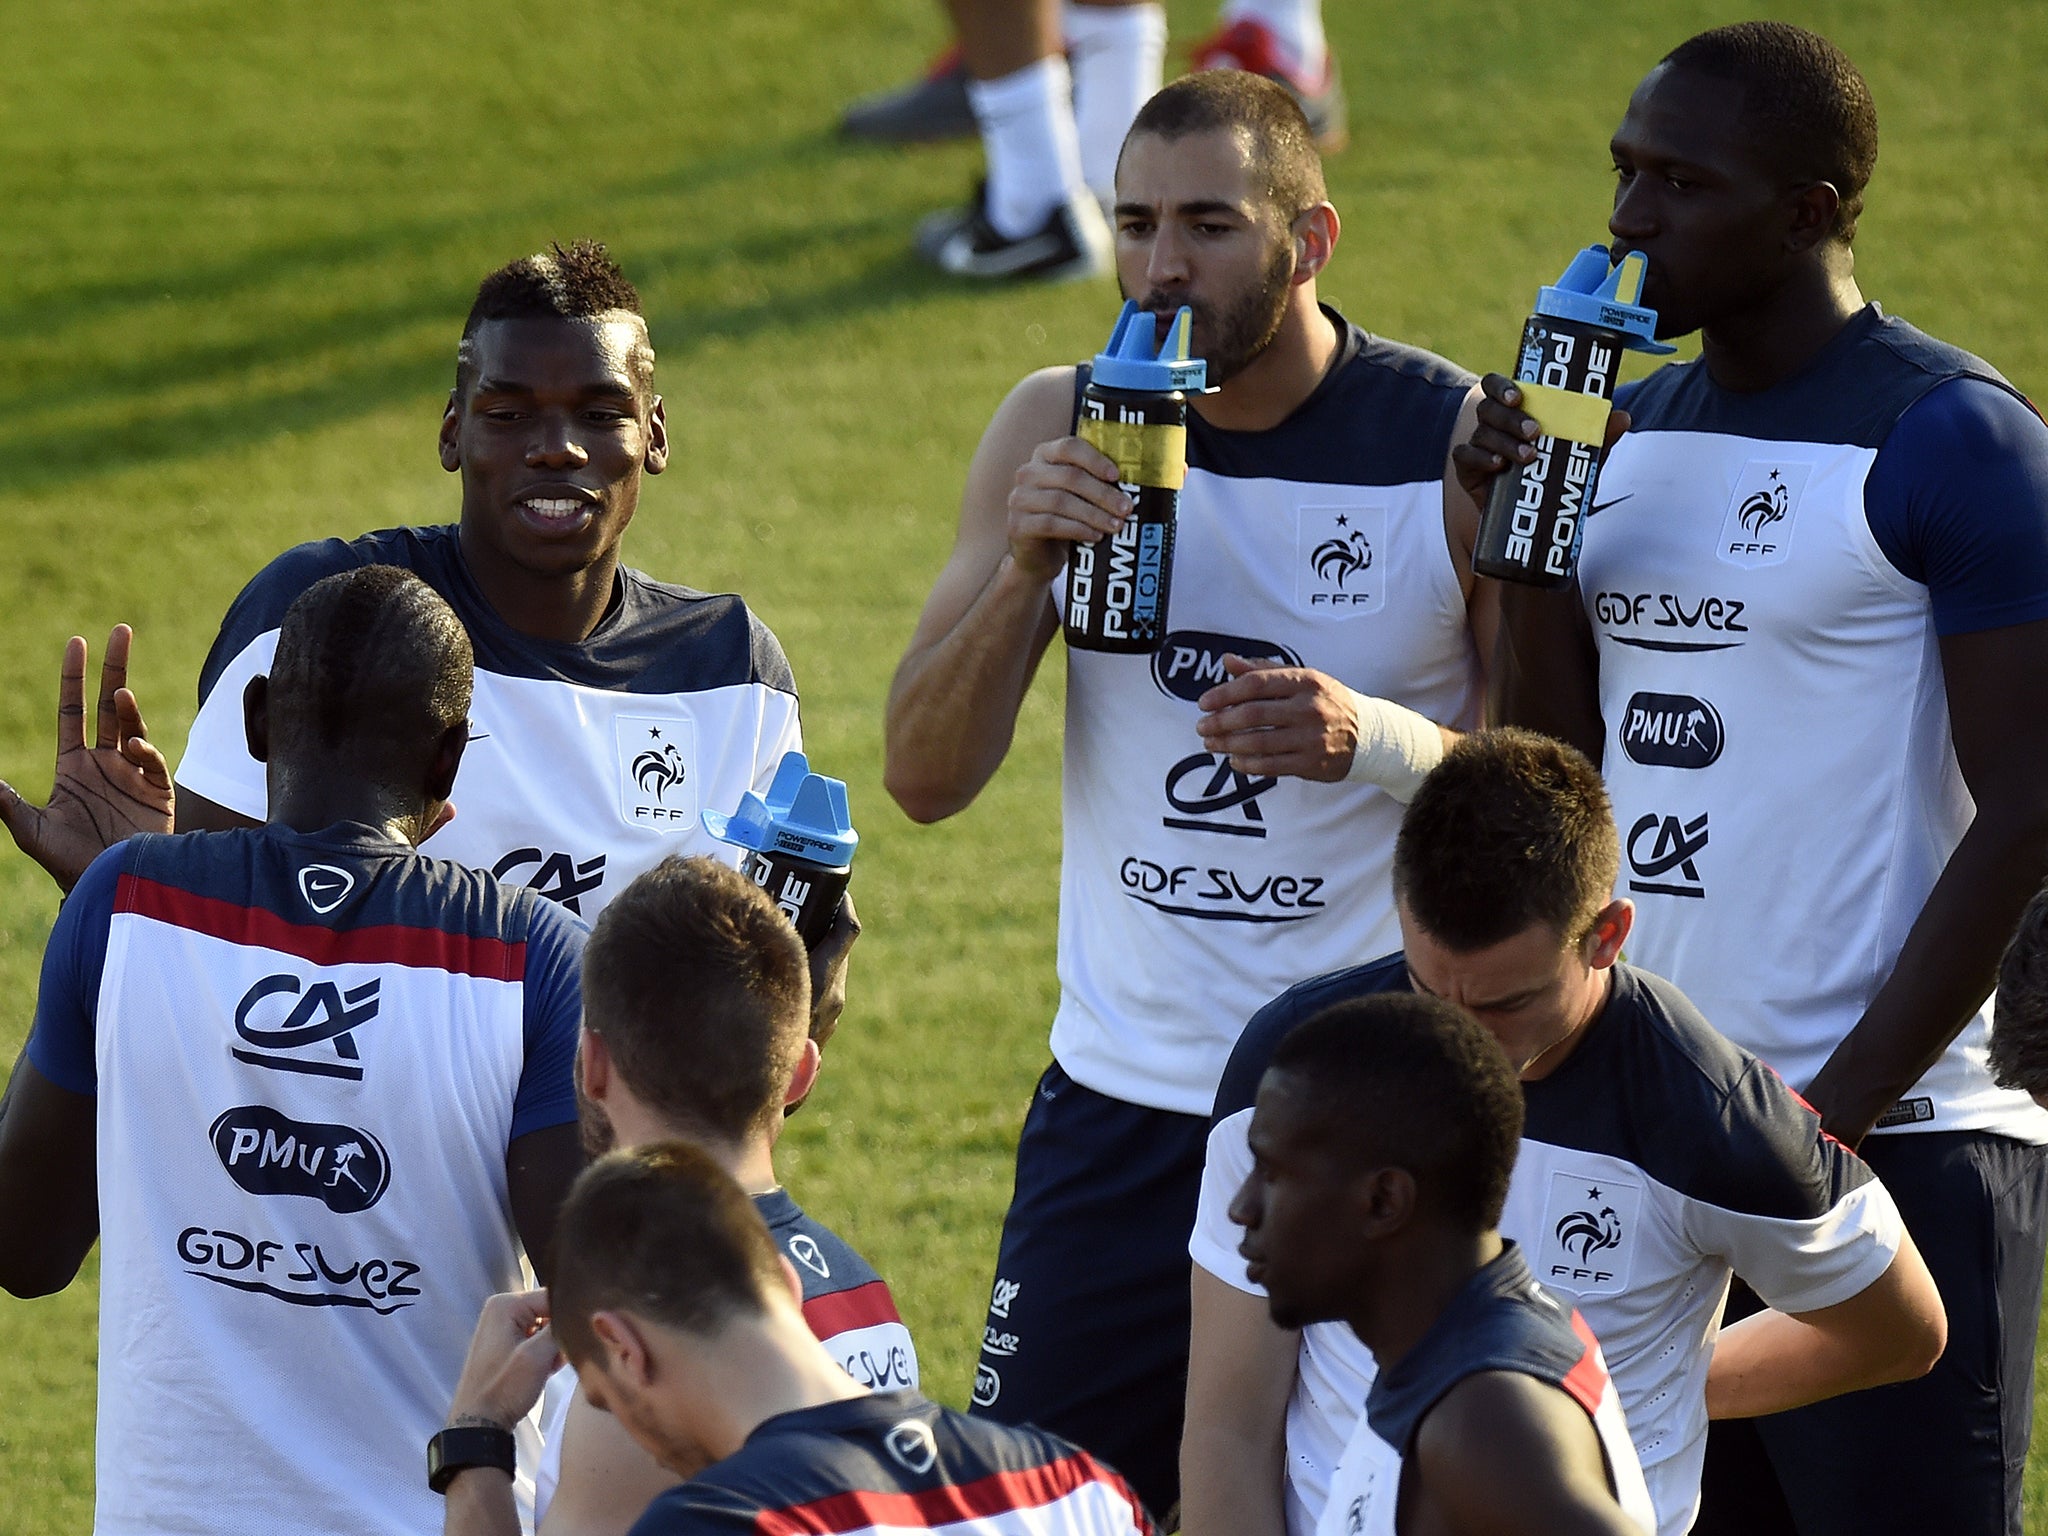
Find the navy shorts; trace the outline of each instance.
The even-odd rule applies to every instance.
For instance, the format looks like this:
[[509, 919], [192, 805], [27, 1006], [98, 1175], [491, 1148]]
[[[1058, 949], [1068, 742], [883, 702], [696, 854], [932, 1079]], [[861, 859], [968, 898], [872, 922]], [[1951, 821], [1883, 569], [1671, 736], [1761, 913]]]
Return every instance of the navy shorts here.
[[1075, 1084], [1055, 1062], [1041, 1077], [1019, 1141], [1014, 1197], [1006, 1215], [970, 1411], [1009, 1424], [1032, 1423], [1069, 1439], [1122, 1472], [1155, 1515], [1166, 1516], [1178, 1501], [1178, 1457], [1187, 1377], [1191, 1263], [1188, 1253], [1206, 1148], [1207, 1119], [1133, 1105]]
[[[1701, 1514], [1692, 1536], [2022, 1536], [2022, 1482], [2031, 1430], [2033, 1369], [2048, 1221], [2048, 1150], [1984, 1132], [1873, 1135], [1860, 1150], [1896, 1201], [1943, 1297], [1948, 1319], [1948, 1344], [1941, 1362], [1923, 1379], [1851, 1394], [1759, 1420], [1716, 1422], [1709, 1431]], [[1761, 1305], [1739, 1286], [1730, 1301], [1729, 1322]]]

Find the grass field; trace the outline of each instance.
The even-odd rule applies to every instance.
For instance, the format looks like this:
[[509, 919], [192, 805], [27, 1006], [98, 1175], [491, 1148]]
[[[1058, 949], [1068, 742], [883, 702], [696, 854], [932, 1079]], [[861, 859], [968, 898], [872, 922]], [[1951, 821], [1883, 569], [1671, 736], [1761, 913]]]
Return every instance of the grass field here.
[[[848, 780], [865, 841], [856, 888], [868, 927], [824, 1087], [788, 1138], [783, 1172], [802, 1198], [865, 1248], [898, 1292], [936, 1396], [964, 1398], [1018, 1129], [1054, 1003], [1059, 684], [1054, 666], [1027, 705], [1009, 764], [971, 811], [935, 829], [912, 828], [880, 790], [881, 703], [891, 669], [949, 540], [962, 469], [990, 409], [1023, 371], [1093, 351], [1115, 310], [1109, 285], [967, 293], [919, 270], [905, 244], [918, 215], [966, 191], [978, 153], [965, 147], [896, 154], [843, 147], [830, 133], [839, 103], [916, 68], [942, 35], [931, 0], [622, 3], [582, 14], [520, 0], [251, 7], [214, 0], [120, 0], [37, 7], [7, 0], [0, 21], [0, 481], [10, 506], [0, 569], [0, 770], [33, 795], [46, 789], [55, 662], [66, 634], [136, 625], [135, 688], [174, 760], [190, 716], [196, 672], [225, 604], [263, 560], [298, 539], [454, 517], [456, 488], [434, 462], [433, 435], [461, 317], [481, 273], [552, 238], [606, 238], [647, 297], [676, 452], [628, 540], [632, 564], [706, 589], [740, 589], [780, 635], [798, 670], [814, 760]], [[1607, 137], [1637, 76], [1682, 36], [1744, 13], [1712, 4], [1349, 0], [1328, 9], [1353, 96], [1354, 147], [1329, 167], [1346, 237], [1323, 290], [1369, 327], [1485, 368], [1506, 364], [1532, 289], [1604, 226]], [[2034, 394], [2048, 388], [2047, 22], [2035, 8], [1978, 1], [1842, 0], [1778, 11], [1836, 36], [1872, 79], [1886, 137], [1858, 248], [1864, 291], [1941, 336], [1986, 354]], [[87, 1530], [91, 1509], [95, 1290], [91, 1271], [59, 1299], [0, 1305], [0, 1533]], [[0, 870], [0, 1051], [11, 1060], [27, 1025], [56, 893], [9, 848]], [[1209, 24], [1209, 0], [1172, 0], [1180, 45]]]

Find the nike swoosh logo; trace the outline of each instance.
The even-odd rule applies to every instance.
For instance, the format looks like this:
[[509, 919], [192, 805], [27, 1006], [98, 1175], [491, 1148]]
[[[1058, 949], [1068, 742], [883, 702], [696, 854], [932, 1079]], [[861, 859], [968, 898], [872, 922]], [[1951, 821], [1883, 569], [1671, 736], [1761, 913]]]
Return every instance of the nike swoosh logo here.
[[1597, 502], [1590, 505], [1585, 514], [1587, 518], [1594, 516], [1610, 507], [1615, 506], [1632, 499], [1633, 493], [1628, 493], [1603, 502]]

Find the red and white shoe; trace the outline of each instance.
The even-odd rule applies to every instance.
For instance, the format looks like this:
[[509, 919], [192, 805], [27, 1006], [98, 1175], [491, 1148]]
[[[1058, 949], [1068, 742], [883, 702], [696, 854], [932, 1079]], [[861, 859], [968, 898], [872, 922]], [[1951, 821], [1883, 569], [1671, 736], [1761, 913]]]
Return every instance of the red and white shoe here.
[[1220, 28], [1195, 46], [1190, 63], [1195, 70], [1235, 68], [1269, 77], [1286, 88], [1302, 108], [1320, 151], [1335, 153], [1348, 144], [1348, 108], [1335, 55], [1328, 53], [1318, 79], [1307, 78], [1265, 24], [1254, 17], [1241, 17]]

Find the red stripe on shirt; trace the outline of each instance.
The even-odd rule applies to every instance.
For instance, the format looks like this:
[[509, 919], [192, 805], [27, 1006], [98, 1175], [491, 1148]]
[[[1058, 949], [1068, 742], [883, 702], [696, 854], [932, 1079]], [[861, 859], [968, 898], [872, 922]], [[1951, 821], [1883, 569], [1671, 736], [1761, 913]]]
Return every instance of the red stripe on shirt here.
[[1560, 1384], [1590, 1415], [1595, 1414], [1608, 1386], [1609, 1378], [1603, 1366], [1596, 1336], [1575, 1307], [1570, 1318], [1573, 1330], [1585, 1347], [1578, 1362]]
[[828, 1340], [839, 1334], [888, 1323], [901, 1323], [900, 1315], [886, 1283], [878, 1279], [859, 1286], [809, 1299], [802, 1303], [803, 1314], [814, 1335], [821, 1340]]
[[292, 923], [266, 910], [199, 895], [126, 872], [119, 877], [114, 908], [232, 943], [290, 954], [317, 965], [356, 964], [394, 964], [504, 981], [522, 980], [525, 966], [525, 945], [496, 938], [476, 937], [402, 925], [386, 925], [344, 930]]
[[1132, 1531], [1150, 1536], [1152, 1528], [1135, 1495], [1119, 1476], [1083, 1452], [1018, 1472], [997, 1472], [971, 1482], [911, 1492], [851, 1490], [782, 1509], [762, 1511], [755, 1519], [755, 1530], [763, 1536], [829, 1536], [881, 1526], [923, 1529], [1048, 1505], [1091, 1484], [1102, 1484], [1130, 1506]]

